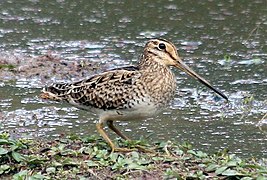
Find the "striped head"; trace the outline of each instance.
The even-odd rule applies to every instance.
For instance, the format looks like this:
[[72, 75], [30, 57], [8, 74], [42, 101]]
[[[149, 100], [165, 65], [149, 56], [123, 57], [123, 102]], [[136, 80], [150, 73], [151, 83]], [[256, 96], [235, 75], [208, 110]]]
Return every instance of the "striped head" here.
[[214, 91], [222, 97], [227, 100], [229, 99], [223, 94], [223, 93], [216, 89], [206, 80], [200, 76], [186, 65], [181, 59], [178, 54], [177, 50], [174, 44], [164, 39], [150, 39], [145, 46], [142, 58], [141, 59], [140, 65], [143, 66], [141, 65], [147, 64], [149, 67], [149, 63], [154, 63], [151, 61], [157, 62], [157, 63], [166, 67], [171, 66], [173, 66], [185, 72], [189, 75]]

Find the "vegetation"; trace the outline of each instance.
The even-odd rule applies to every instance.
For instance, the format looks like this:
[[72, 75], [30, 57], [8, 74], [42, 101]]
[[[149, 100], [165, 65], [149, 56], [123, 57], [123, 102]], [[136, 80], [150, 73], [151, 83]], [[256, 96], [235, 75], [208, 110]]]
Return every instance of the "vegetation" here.
[[209, 155], [201, 151], [193, 150], [190, 144], [186, 144], [178, 145], [171, 142], [156, 142], [151, 146], [142, 141], [129, 142], [125, 141], [117, 140], [118, 145], [133, 148], [138, 145], [154, 151], [154, 153], [145, 153], [134, 151], [126, 153], [110, 153], [106, 143], [100, 138], [95, 136], [83, 137], [71, 136], [50, 141], [21, 139], [14, 140], [6, 133], [0, 134], [0, 178], [20, 180], [29, 179], [29, 180], [46, 179], [133, 179], [137, 178], [142, 179], [239, 179], [246, 180], [255, 179], [260, 180], [267, 179], [267, 159], [257, 160], [252, 158], [244, 160], [232, 154], [228, 154], [226, 150], [215, 154]]
[[15, 66], [11, 64], [0, 64], [0, 69], [6, 69], [11, 70], [15, 68]]

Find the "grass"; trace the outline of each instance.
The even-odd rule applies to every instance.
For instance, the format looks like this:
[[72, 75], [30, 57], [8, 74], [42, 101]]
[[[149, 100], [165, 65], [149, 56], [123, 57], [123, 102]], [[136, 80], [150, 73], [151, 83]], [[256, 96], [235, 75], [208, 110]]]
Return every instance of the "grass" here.
[[154, 142], [152, 146], [142, 141], [126, 142], [128, 141], [117, 140], [116, 143], [121, 146], [132, 148], [137, 145], [145, 147], [149, 149], [153, 149], [156, 153], [145, 153], [134, 151], [127, 153], [110, 153], [110, 150], [106, 143], [99, 137], [93, 136], [80, 137], [76, 136], [63, 137], [55, 140], [46, 141], [42, 140], [16, 139], [12, 139], [7, 133], [0, 134], [0, 179], [30, 180], [47, 179], [237, 179], [248, 180], [253, 179], [262, 180], [267, 179], [267, 159], [241, 159], [233, 154], [229, 154], [225, 151], [220, 152], [213, 154], [206, 154], [205, 152], [194, 150], [190, 144], [175, 144], [171, 142]]
[[11, 70], [15, 68], [15, 66], [11, 64], [0, 64], [0, 69], [6, 69]]

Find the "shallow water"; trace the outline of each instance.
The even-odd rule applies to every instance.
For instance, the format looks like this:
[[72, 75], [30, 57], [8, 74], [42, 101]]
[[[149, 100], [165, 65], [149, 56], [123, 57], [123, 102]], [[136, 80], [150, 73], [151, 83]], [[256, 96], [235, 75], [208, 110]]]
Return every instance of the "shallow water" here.
[[[101, 2], [75, 1], [20, 1], [11, 0], [0, 2], [0, 51], [8, 55], [34, 56], [43, 55], [51, 52], [69, 61], [84, 60], [97, 63], [102, 70], [136, 63], [144, 45], [148, 38], [161, 37], [171, 40], [177, 47], [181, 56], [187, 64], [221, 90], [230, 98], [230, 104], [226, 103], [212, 92], [182, 73], [176, 70], [178, 87], [175, 99], [171, 106], [158, 116], [139, 122], [118, 122], [120, 128], [130, 137], [137, 140], [141, 136], [154, 140], [168, 140], [193, 143], [196, 148], [212, 152], [221, 149], [227, 148], [232, 152], [245, 156], [267, 157], [267, 151], [266, 118], [262, 119], [267, 112], [266, 92], [267, 88], [267, 2], [263, 0], [253, 1], [229, 1], [225, 2], [211, 1], [206, 2], [190, 1], [134, 1], [105, 1]], [[14, 136], [39, 137], [51, 137], [58, 136], [63, 133], [96, 134], [95, 125], [97, 118], [88, 113], [64, 104], [45, 101], [38, 98], [40, 89], [46, 82], [41, 81], [38, 76], [30, 79], [17, 76], [16, 81], [6, 81], [0, 82], [0, 131], [9, 131]]]

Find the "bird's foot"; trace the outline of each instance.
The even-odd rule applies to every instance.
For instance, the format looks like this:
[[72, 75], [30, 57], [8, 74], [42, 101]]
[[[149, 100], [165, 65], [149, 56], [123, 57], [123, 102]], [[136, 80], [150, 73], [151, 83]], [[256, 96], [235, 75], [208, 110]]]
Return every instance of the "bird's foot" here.
[[127, 153], [128, 152], [137, 151], [145, 153], [156, 153], [155, 151], [139, 145], [137, 145], [132, 148], [127, 148], [113, 147], [111, 148], [112, 152], [123, 152]]
[[127, 152], [125, 153], [130, 152], [138, 150], [136, 149], [122, 148], [115, 147], [113, 149], [112, 147], [112, 152]]
[[126, 153], [134, 151], [137, 151], [145, 153], [154, 153], [152, 154], [156, 153], [156, 152], [150, 149], [148, 149], [144, 147], [138, 145], [134, 148], [121, 148], [115, 147], [117, 148], [112, 148], [112, 152], [122, 152]]

